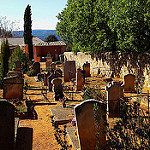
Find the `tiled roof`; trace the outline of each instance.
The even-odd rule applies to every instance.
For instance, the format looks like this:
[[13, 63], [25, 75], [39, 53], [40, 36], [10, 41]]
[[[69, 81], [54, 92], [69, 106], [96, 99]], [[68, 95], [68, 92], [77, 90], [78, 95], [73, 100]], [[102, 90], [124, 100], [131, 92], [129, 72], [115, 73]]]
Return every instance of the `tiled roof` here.
[[[24, 42], [24, 38], [22, 37], [15, 37], [11, 38], [7, 38], [8, 40], [9, 45], [15, 46], [16, 45], [25, 45]], [[33, 45], [36, 45], [40, 43], [43, 43], [43, 41], [37, 37], [33, 37]], [[3, 38], [0, 38], [0, 41], [3, 42]]]
[[67, 45], [62, 41], [57, 41], [53, 42], [42, 42], [38, 44], [35, 44], [35, 46], [58, 46]]

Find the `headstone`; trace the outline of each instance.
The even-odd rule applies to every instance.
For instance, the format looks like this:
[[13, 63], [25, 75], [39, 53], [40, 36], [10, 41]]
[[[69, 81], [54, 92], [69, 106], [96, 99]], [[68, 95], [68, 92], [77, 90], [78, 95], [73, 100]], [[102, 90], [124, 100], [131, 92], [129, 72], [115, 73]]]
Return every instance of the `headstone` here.
[[36, 76], [39, 72], [40, 74], [40, 63], [38, 62], [34, 62], [32, 66], [33, 71]]
[[90, 73], [90, 63], [87, 62], [83, 64], [83, 70], [85, 70], [85, 77], [90, 77], [91, 76]]
[[128, 74], [124, 76], [124, 92], [135, 92], [135, 75], [132, 74]]
[[3, 98], [8, 99], [16, 99], [14, 98], [22, 99], [23, 97], [23, 92], [24, 80], [21, 78], [17, 76], [13, 77], [11, 77], [4, 79], [3, 86]]
[[23, 73], [20, 71], [10, 71], [7, 73], [7, 77], [9, 77], [18, 76], [22, 78], [23, 77]]
[[64, 96], [63, 91], [62, 80], [57, 78], [55, 78], [50, 82], [53, 84], [53, 88], [55, 93], [54, 97], [57, 102], [59, 99], [59, 98], [63, 98]]
[[52, 87], [54, 85], [50, 82], [56, 77], [54, 73], [50, 73], [50, 76], [48, 78], [48, 90], [49, 92], [52, 91]]
[[102, 150], [102, 149], [106, 148], [106, 128], [105, 124], [106, 114], [106, 104], [102, 103], [102, 102], [91, 99], [89, 100], [83, 101], [83, 102], [75, 106], [75, 115], [77, 123], [77, 129], [79, 141], [80, 147], [80, 149], [85, 150], [95, 150], [97, 146], [97, 148]]
[[109, 114], [110, 119], [112, 117], [120, 117], [120, 100], [118, 100], [124, 96], [123, 90], [123, 86], [121, 86], [121, 83], [116, 81], [113, 81], [109, 84], [110, 85], [105, 87], [107, 95], [108, 106], [107, 107]]
[[64, 82], [67, 82], [71, 80], [71, 79], [76, 77], [76, 70], [75, 61], [65, 61], [63, 65], [64, 78]]
[[76, 90], [79, 91], [77, 90], [82, 90], [83, 88], [84, 83], [83, 82], [83, 74], [81, 69], [79, 68], [78, 67], [76, 74]]
[[50, 76], [50, 72], [46, 73], [48, 74], [44, 74], [44, 86], [48, 86], [48, 77]]
[[56, 69], [54, 72], [56, 77], [62, 77], [62, 71], [60, 69]]
[[21, 71], [21, 62], [20, 61], [16, 61], [15, 64], [16, 68], [15, 71]]
[[0, 150], [13, 150], [14, 143], [15, 131], [15, 127], [14, 123], [15, 125], [14, 116], [14, 106], [12, 104], [5, 100], [0, 100]]
[[50, 64], [50, 70], [55, 70], [56, 68], [56, 64]]

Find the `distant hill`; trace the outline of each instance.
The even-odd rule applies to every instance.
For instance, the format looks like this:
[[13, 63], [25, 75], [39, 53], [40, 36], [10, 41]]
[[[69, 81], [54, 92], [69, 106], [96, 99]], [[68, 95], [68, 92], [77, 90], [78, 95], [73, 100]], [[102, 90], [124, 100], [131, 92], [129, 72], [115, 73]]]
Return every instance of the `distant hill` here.
[[[37, 37], [44, 41], [45, 41], [45, 38], [50, 35], [56, 35], [56, 36], [60, 42], [61, 39], [58, 35], [57, 37], [56, 30], [32, 30], [32, 35]], [[13, 37], [23, 37], [23, 31], [13, 31]]]

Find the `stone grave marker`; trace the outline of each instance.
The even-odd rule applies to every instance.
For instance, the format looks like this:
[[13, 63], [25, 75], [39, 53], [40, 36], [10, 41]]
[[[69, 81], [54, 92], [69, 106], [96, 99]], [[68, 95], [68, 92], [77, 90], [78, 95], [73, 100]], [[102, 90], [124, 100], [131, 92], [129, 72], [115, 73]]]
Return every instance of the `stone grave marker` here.
[[54, 73], [50, 73], [50, 76], [48, 78], [48, 90], [49, 92], [52, 91], [52, 87], [54, 85], [50, 82], [55, 78], [56, 78], [55, 74]]
[[21, 62], [20, 61], [16, 61], [15, 63], [16, 69], [15, 67], [15, 71], [21, 71]]
[[14, 106], [12, 104], [5, 100], [0, 100], [0, 150], [13, 150], [14, 143], [15, 133], [15, 127], [14, 110]]
[[76, 77], [76, 70], [75, 61], [65, 61], [63, 65], [64, 78], [64, 82], [67, 82], [71, 80], [71, 79]]
[[44, 72], [44, 86], [48, 86], [48, 77], [50, 76], [50, 72], [49, 71], [46, 75]]
[[83, 64], [83, 70], [85, 70], [85, 77], [90, 77], [91, 76], [90, 73], [90, 62], [89, 64], [86, 60], [86, 63]]
[[81, 69], [79, 68], [78, 67], [76, 74], [76, 90], [82, 90], [84, 85], [83, 80], [83, 74]]
[[[79, 141], [80, 149], [85, 150], [95, 150], [97, 145], [99, 149], [107, 148], [106, 147], [106, 127], [104, 123], [106, 116], [106, 104], [96, 100], [90, 99], [91, 100], [86, 100], [79, 104], [74, 107], [75, 109], [75, 115], [77, 123], [77, 129]], [[99, 140], [99, 144], [98, 146], [98, 142]], [[97, 134], [98, 133], [100, 134]]]
[[23, 73], [19, 71], [10, 71], [7, 73], [7, 77], [9, 77], [18, 76], [22, 78], [23, 77]]
[[34, 62], [32, 66], [33, 71], [36, 76], [39, 72], [40, 74], [40, 63], [38, 62]]
[[113, 81], [109, 84], [110, 85], [105, 87], [107, 95], [107, 104], [108, 102], [107, 111], [109, 112], [109, 116], [110, 118], [113, 117], [120, 117], [120, 100], [118, 100], [124, 96], [123, 89], [123, 87], [120, 82], [114, 81]]
[[59, 98], [63, 98], [64, 96], [63, 91], [62, 80], [58, 78], [54, 78], [51, 82], [53, 84], [53, 88], [55, 93], [54, 97], [56, 101], [57, 100], [58, 102]]
[[128, 74], [124, 76], [124, 92], [135, 92], [135, 75], [132, 74]]
[[24, 79], [21, 78], [17, 76], [13, 77], [11, 77], [4, 79], [3, 86], [3, 98], [8, 99], [17, 99], [15, 98], [22, 99], [23, 97], [23, 93]]

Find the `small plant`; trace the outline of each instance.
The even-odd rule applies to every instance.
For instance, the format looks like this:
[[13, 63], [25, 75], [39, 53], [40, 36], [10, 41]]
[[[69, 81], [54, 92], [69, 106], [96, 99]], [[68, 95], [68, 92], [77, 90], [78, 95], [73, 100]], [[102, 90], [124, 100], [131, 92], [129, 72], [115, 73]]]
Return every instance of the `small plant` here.
[[34, 72], [33, 69], [30, 69], [27, 73], [28, 76], [34, 76]]

